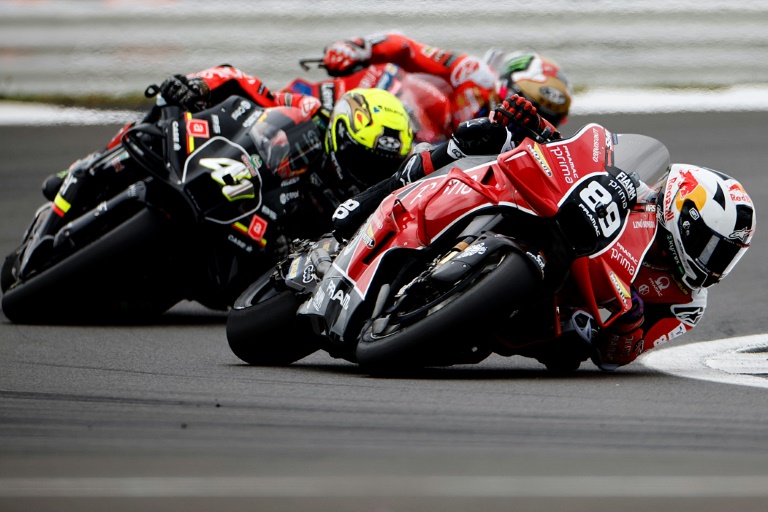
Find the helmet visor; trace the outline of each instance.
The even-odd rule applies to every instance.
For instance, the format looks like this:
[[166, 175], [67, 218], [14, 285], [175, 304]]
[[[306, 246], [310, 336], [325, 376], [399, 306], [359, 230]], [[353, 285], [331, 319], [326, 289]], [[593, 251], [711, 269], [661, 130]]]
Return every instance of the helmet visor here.
[[[338, 129], [336, 134], [337, 148], [334, 152], [334, 157], [342, 175], [346, 177], [350, 177], [366, 186], [370, 186], [394, 174], [404, 158], [395, 152], [389, 153], [384, 153], [367, 148], [363, 146], [352, 138], [347, 129]], [[340, 128], [342, 123], [338, 123], [336, 128]], [[385, 129], [385, 133], [389, 130]]]
[[690, 283], [703, 287], [707, 287], [720, 281], [736, 264], [749, 246], [737, 240], [726, 237], [708, 227], [702, 218], [693, 201], [685, 201], [678, 222], [681, 239], [685, 252], [706, 275], [696, 279], [699, 283]]

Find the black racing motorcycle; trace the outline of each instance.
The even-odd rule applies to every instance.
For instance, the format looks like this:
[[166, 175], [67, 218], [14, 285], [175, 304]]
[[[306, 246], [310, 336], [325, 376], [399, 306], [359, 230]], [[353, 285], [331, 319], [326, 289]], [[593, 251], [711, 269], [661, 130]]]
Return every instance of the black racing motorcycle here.
[[[90, 323], [146, 321], [157, 316], [183, 300], [196, 301], [211, 309], [226, 310], [248, 285], [273, 265], [294, 235], [285, 232], [286, 197], [302, 195], [299, 180], [285, 180], [269, 169], [270, 162], [286, 163], [298, 146], [287, 142], [302, 139], [301, 155], [323, 151], [317, 128], [281, 115], [271, 116], [251, 100], [236, 96], [196, 114], [171, 105], [156, 106], [143, 122], [128, 124], [105, 150], [74, 162], [57, 188], [46, 195], [51, 200], [38, 208], [18, 247], [4, 259], [0, 273], [3, 313], [14, 323]], [[303, 234], [318, 236], [326, 226], [314, 226]]]

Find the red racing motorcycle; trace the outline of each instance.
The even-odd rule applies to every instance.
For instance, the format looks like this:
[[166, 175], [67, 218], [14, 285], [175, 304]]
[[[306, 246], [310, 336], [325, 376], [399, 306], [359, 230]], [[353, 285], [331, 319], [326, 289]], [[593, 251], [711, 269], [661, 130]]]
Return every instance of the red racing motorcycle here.
[[[514, 150], [495, 156], [465, 158], [461, 168], [444, 169], [390, 194], [343, 248], [331, 238], [300, 246], [272, 272], [261, 277], [242, 294], [229, 314], [226, 333], [233, 352], [250, 364], [289, 364], [319, 349], [374, 371], [476, 363], [495, 353], [504, 356], [518, 354], [537, 340], [556, 340], [567, 329], [575, 329], [586, 342], [594, 329], [608, 326], [631, 307], [630, 286], [656, 233], [656, 187], [669, 167], [669, 152], [660, 141], [639, 134], [614, 134], [598, 124], [588, 124], [570, 138], [547, 142], [527, 138]], [[577, 351], [561, 345], [558, 352], [540, 359], [550, 370], [574, 370], [584, 358]]]

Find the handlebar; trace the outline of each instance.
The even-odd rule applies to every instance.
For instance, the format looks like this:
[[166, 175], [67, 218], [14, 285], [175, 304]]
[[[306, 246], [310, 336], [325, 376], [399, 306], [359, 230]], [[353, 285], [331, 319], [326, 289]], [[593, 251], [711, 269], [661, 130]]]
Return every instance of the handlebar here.
[[321, 58], [307, 58], [299, 59], [299, 63], [302, 68], [306, 71], [308, 71], [313, 68], [309, 64], [315, 65], [314, 67], [319, 69], [326, 67], [322, 63], [324, 58], [320, 57]]

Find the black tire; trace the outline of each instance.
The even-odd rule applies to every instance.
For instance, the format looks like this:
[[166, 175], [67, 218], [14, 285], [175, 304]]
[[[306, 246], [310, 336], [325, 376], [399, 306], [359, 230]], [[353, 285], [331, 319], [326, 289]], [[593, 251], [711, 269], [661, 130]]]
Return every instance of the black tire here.
[[[451, 353], [458, 354], [476, 351], [480, 361], [489, 354], [482, 343], [485, 335], [502, 312], [510, 312], [520, 306], [540, 282], [540, 277], [528, 259], [516, 252], [508, 252], [490, 261], [481, 275], [474, 273], [466, 277], [462, 283], [441, 295], [429, 297], [430, 304], [410, 304], [409, 311], [422, 308], [423, 314], [413, 322], [396, 326], [382, 335], [375, 335], [372, 330], [372, 323], [367, 324], [361, 333], [356, 349], [356, 362], [373, 373], [379, 374], [410, 368], [429, 366], [446, 366], [464, 361], [451, 361]], [[480, 341], [477, 347], [472, 346], [471, 341]]]
[[[143, 209], [91, 243], [40, 273], [25, 281], [15, 282], [7, 288], [2, 298], [3, 313], [12, 322], [26, 324], [84, 324], [129, 323], [155, 318], [181, 300], [179, 284], [162, 260], [171, 260], [170, 248], [172, 239], [163, 216], [159, 212]], [[2, 273], [5, 281], [13, 263], [13, 257], [9, 256], [4, 263]]]
[[276, 290], [271, 281], [269, 272], [261, 277], [244, 291], [236, 301], [228, 315], [226, 333], [230, 348], [235, 355], [248, 364], [262, 366], [285, 366], [304, 358], [320, 349], [320, 338], [314, 333], [308, 320], [302, 317], [297, 317], [296, 312], [307, 296], [300, 297], [288, 290]]

